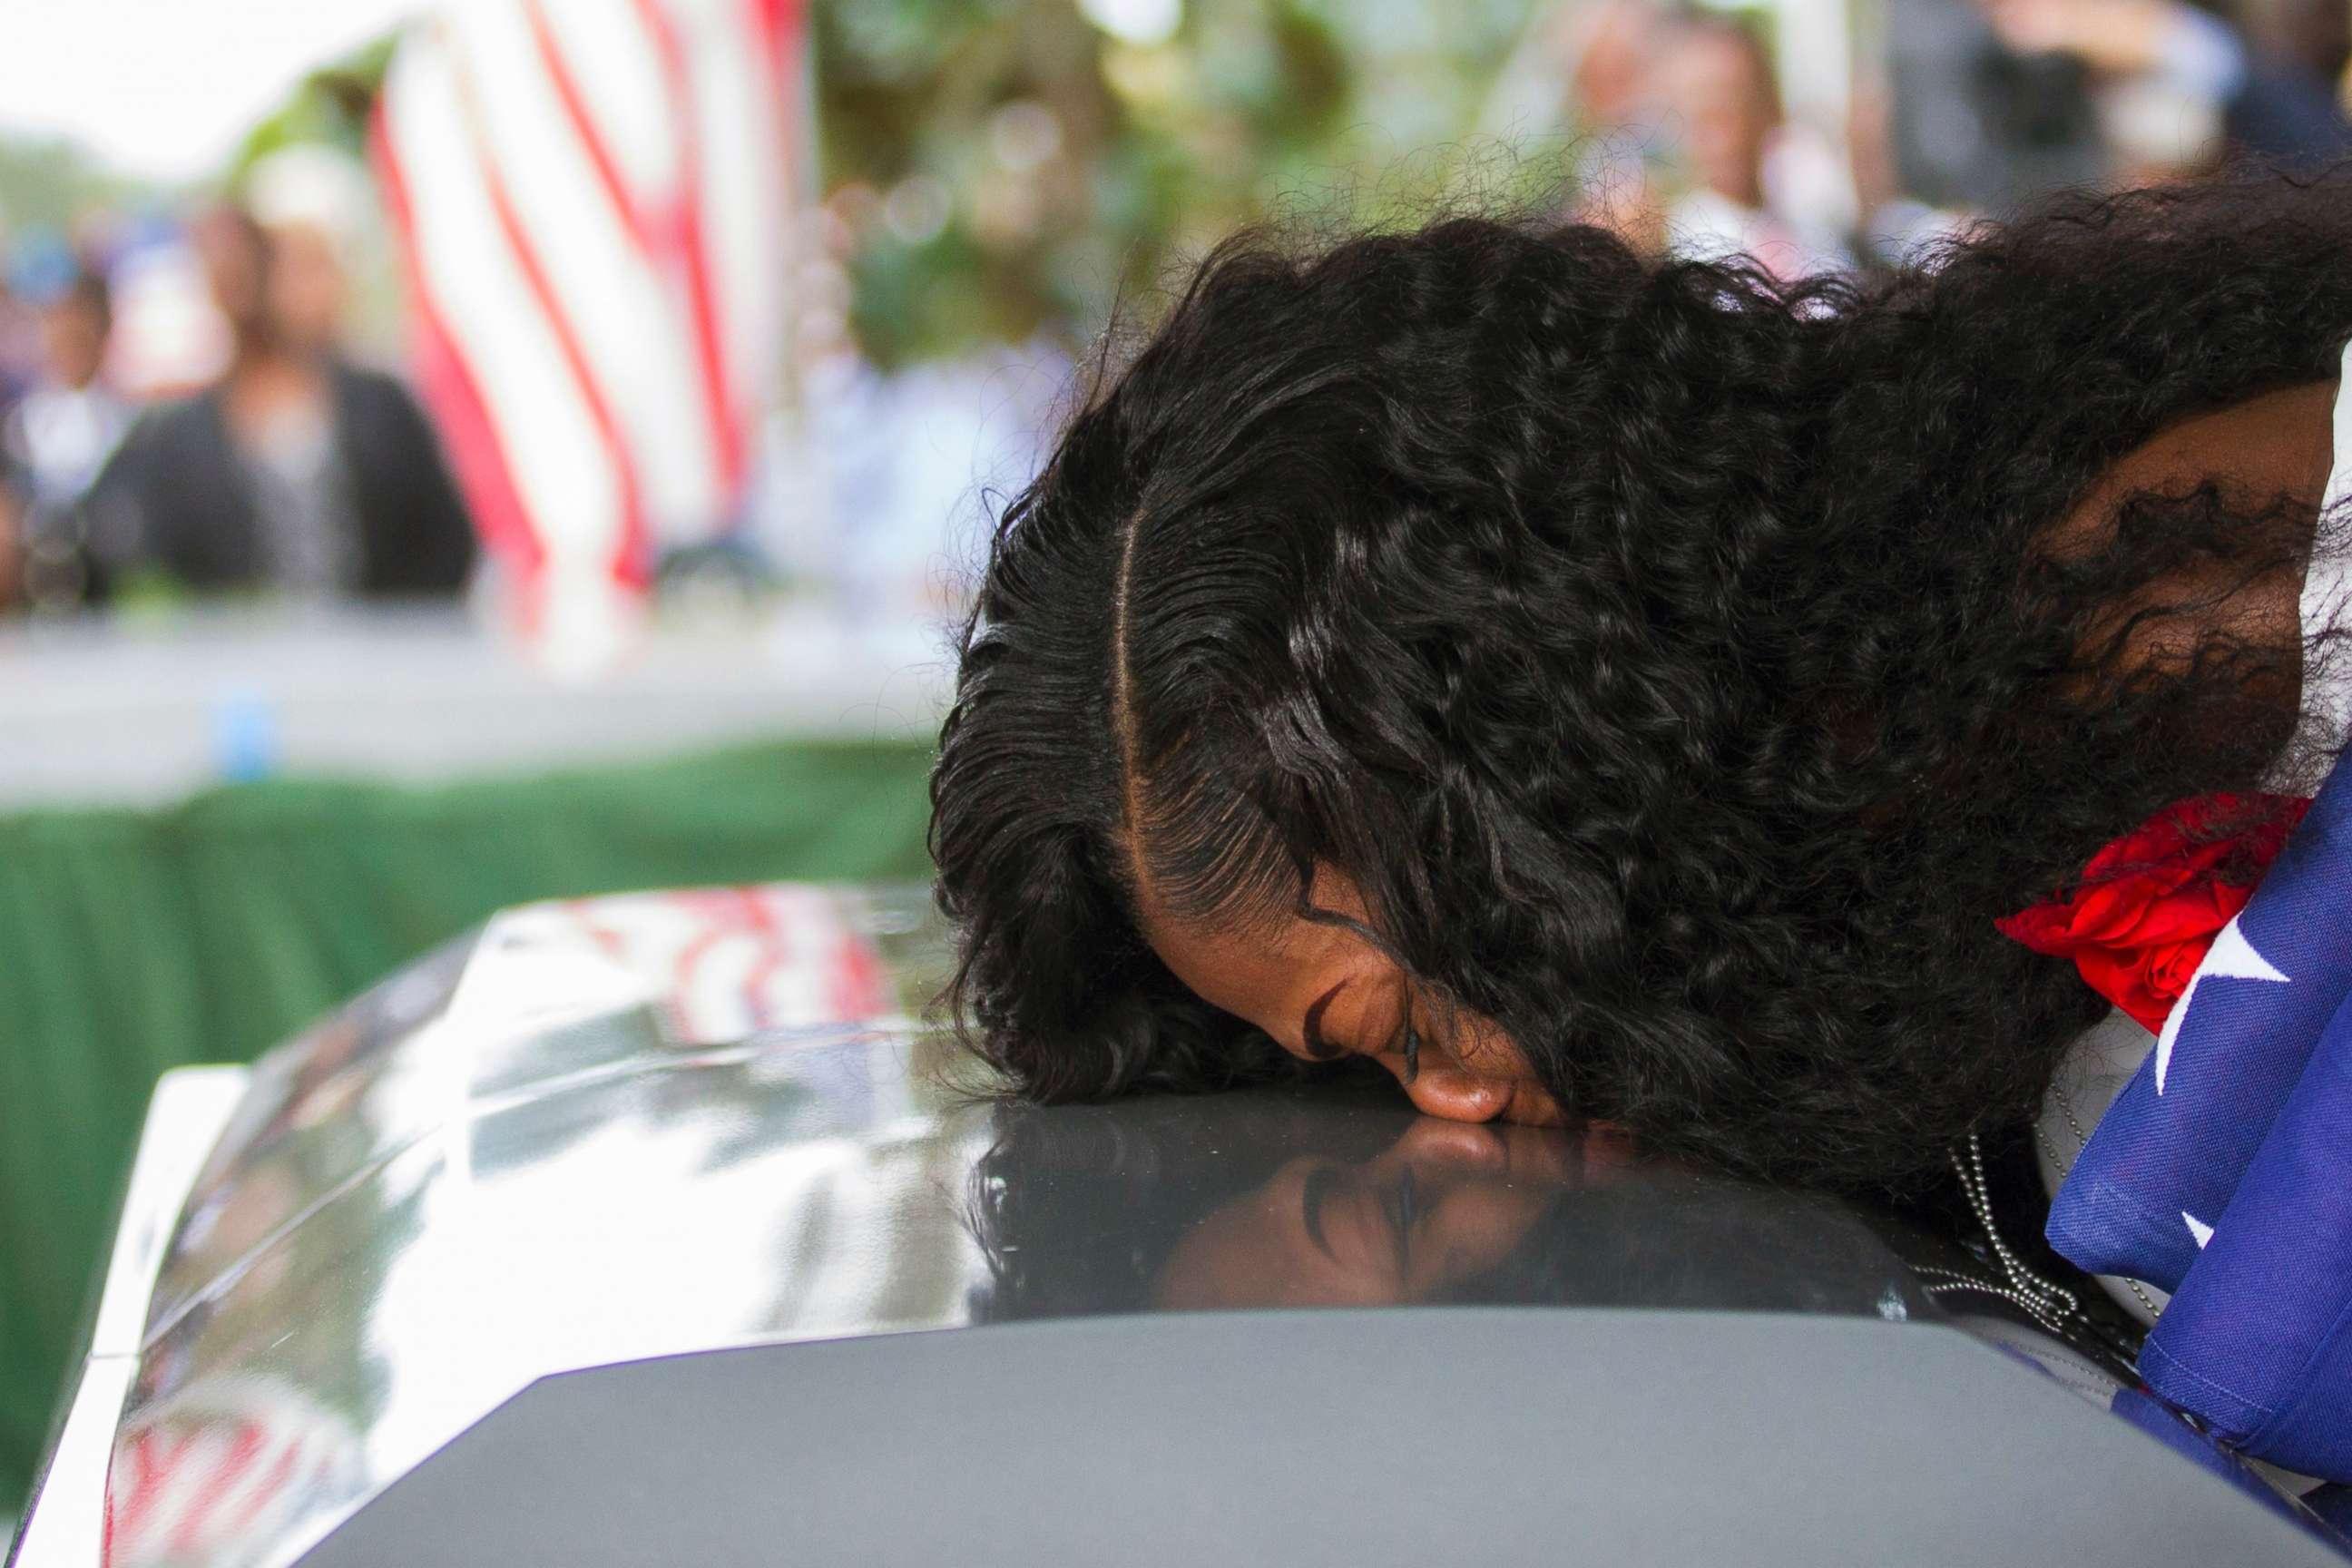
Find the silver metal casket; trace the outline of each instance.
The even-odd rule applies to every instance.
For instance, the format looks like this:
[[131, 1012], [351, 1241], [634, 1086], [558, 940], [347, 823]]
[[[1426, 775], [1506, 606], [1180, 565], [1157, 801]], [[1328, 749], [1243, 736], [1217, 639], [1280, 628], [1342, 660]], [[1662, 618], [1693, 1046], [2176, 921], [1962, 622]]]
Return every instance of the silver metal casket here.
[[756, 1563], [2276, 1563], [2336, 1562], [2323, 1526], [2217, 1452], [2197, 1464], [2108, 1414], [2129, 1373], [2067, 1324], [2038, 1321], [1976, 1257], [1875, 1215], [1637, 1162], [1604, 1139], [1427, 1121], [1380, 1086], [1328, 1085], [1045, 1110], [995, 1102], [946, 1036], [915, 1021], [943, 973], [944, 946], [920, 893], [788, 886], [650, 894], [526, 907], [403, 972], [255, 1066], [174, 1072], [158, 1088], [90, 1338], [11, 1568], [279, 1568], [286, 1564]]

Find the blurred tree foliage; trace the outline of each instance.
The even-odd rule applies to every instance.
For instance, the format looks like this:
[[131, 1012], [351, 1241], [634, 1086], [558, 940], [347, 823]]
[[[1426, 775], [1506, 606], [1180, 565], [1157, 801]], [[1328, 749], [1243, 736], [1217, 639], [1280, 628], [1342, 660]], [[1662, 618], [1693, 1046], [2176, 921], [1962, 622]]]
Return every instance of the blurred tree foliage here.
[[110, 173], [85, 148], [67, 139], [0, 133], [0, 236], [11, 231], [45, 230], [62, 236], [71, 233], [78, 220], [93, 210], [116, 206], [147, 194], [145, 186]]
[[[814, 7], [822, 176], [852, 279], [851, 325], [866, 353], [886, 364], [1044, 332], [1079, 343], [1101, 328], [1116, 299], [1151, 289], [1176, 260], [1273, 210], [1374, 224], [1412, 210], [1459, 181], [1487, 90], [1530, 26], [1535, 0], [1366, 5], [1333, 0], [1160, 0], [1174, 26], [1155, 40], [1097, 25], [1069, 0], [847, 0]], [[1510, 182], [1549, 183], [1537, 159], [1499, 171]], [[1110, 23], [1155, 7], [1096, 0], [1093, 10]]]
[[392, 31], [311, 70], [296, 85], [283, 103], [246, 134], [233, 155], [226, 174], [228, 184], [235, 186], [257, 161], [282, 148], [300, 143], [325, 142], [356, 156], [362, 155], [369, 116], [398, 41], [399, 33]]

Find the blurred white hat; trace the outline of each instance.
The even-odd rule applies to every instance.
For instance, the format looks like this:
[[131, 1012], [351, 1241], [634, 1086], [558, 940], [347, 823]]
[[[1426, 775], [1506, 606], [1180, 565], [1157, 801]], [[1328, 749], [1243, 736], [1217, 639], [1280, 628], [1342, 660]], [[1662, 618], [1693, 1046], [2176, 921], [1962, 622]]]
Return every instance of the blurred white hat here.
[[318, 143], [297, 143], [272, 153], [257, 161], [248, 173], [245, 187], [247, 205], [257, 222], [268, 228], [304, 226], [316, 228], [340, 246], [351, 244], [361, 235], [371, 211], [372, 196], [366, 174], [355, 160], [332, 148]]

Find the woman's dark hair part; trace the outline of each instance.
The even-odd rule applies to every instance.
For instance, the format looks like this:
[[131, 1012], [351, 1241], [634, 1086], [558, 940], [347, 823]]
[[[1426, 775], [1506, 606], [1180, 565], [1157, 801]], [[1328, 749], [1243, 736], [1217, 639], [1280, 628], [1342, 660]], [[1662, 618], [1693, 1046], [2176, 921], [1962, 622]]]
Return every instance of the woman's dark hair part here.
[[[2306, 182], [2262, 174], [2119, 197], [2073, 195], [1878, 279], [1778, 285], [1749, 266], [1645, 261], [1603, 231], [1462, 217], [1304, 250], [1248, 234], [1213, 252], [1140, 351], [1098, 384], [994, 535], [931, 785], [940, 901], [961, 942], [948, 1005], [971, 1044], [1026, 1093], [1048, 1101], [1216, 1086], [1297, 1070], [1270, 1039], [1190, 995], [1139, 934], [1139, 877], [1175, 912], [1236, 927], [1315, 905], [1313, 868], [1336, 867], [1361, 889], [1372, 930], [1428, 994], [1496, 1019], [1570, 1112], [1620, 1121], [1654, 1146], [1780, 1180], [1903, 1190], [1937, 1170], [1955, 1137], [2028, 1115], [2065, 1039], [2103, 1010], [2072, 970], [2000, 938], [1991, 921], [2063, 885], [2097, 847], [2174, 798], [2255, 784], [2293, 721], [2280, 701], [2305, 652], [2205, 633], [2187, 660], [2135, 669], [2127, 637], [2301, 565], [2315, 500], [2200, 491], [2132, 498], [2114, 540], [2065, 554], [2048, 534], [2116, 460], [2181, 418], [2329, 375], [2352, 325], [2352, 170]], [[2162, 589], [2190, 567], [2207, 603]]]

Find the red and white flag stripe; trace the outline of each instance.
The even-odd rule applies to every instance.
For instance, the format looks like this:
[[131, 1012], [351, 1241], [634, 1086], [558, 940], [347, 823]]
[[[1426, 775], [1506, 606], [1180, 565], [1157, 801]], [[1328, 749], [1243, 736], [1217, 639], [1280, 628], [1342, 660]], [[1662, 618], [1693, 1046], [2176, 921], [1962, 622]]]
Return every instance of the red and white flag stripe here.
[[781, 364], [792, 141], [803, 124], [793, 101], [805, 43], [799, 0], [462, 0], [412, 27], [393, 61], [375, 124], [374, 149], [415, 303], [418, 380], [526, 631], [558, 663], [593, 666], [625, 641], [661, 551], [713, 537], [737, 521], [752, 447]]

